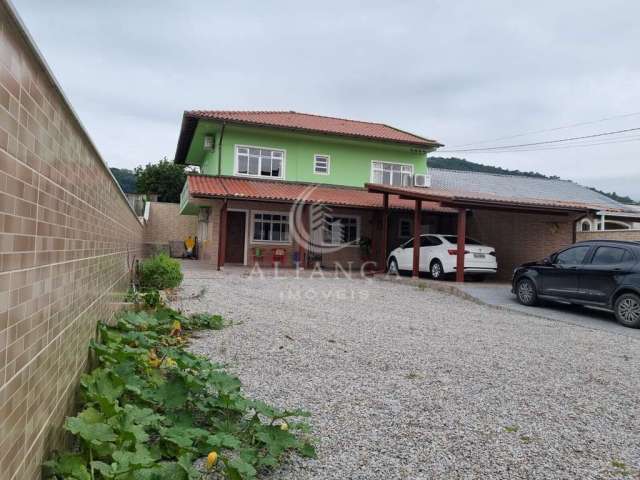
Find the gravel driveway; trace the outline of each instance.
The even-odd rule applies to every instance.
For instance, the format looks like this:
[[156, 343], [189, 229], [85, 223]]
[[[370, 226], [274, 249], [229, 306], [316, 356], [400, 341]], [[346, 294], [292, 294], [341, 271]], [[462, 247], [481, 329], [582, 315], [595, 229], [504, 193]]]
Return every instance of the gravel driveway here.
[[176, 305], [186, 311], [220, 313], [237, 324], [218, 332], [207, 333], [193, 341], [192, 350], [228, 365], [241, 379], [248, 394], [283, 407], [301, 407], [313, 413], [310, 420], [318, 440], [317, 460], [291, 459], [272, 479], [451, 479], [455, 478], [546, 479], [640, 478], [640, 343], [635, 339], [480, 306], [454, 296], [391, 281], [324, 278], [247, 278], [244, 270], [229, 270], [224, 274], [186, 264], [183, 298]]

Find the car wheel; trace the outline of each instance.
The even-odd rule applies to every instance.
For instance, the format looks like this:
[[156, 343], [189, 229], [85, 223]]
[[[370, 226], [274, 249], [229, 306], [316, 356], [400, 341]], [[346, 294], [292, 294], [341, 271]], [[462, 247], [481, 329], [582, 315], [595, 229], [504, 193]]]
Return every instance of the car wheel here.
[[637, 294], [628, 293], [620, 296], [616, 301], [614, 306], [614, 310], [617, 321], [623, 325], [634, 328], [640, 328], [640, 298]]
[[399, 275], [399, 272], [397, 260], [395, 258], [391, 258], [389, 261], [388, 268], [388, 273], [392, 274], [393, 275]]
[[431, 263], [430, 270], [430, 274], [433, 280], [439, 280], [443, 278], [444, 272], [443, 267], [440, 261], [439, 260], [435, 260]]
[[516, 295], [519, 302], [524, 305], [529, 306], [535, 306], [538, 302], [538, 298], [536, 289], [535, 285], [532, 280], [526, 278], [521, 280], [517, 284], [516, 291]]

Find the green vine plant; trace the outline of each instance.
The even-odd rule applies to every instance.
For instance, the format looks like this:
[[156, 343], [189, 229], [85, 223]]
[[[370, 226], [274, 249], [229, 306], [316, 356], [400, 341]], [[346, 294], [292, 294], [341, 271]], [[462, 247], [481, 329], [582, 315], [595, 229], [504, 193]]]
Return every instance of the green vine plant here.
[[[163, 306], [151, 310], [125, 313], [120, 316], [115, 327], [99, 324], [97, 339], [90, 346], [96, 366], [90, 373], [83, 375], [80, 388], [81, 410], [76, 416], [67, 418], [64, 427], [73, 437], [74, 449], [57, 453], [44, 466], [44, 477], [52, 479], [101, 480], [189, 480], [208, 478], [251, 479], [278, 466], [287, 454], [296, 453], [304, 457], [315, 457], [315, 450], [310, 440], [309, 425], [303, 420], [309, 414], [300, 410], [279, 410], [261, 401], [248, 399], [243, 395], [239, 379], [225, 372], [222, 366], [185, 350], [189, 332], [199, 329], [221, 329], [226, 325], [221, 316], [203, 314], [188, 316]], [[202, 467], [194, 460], [206, 457]]]

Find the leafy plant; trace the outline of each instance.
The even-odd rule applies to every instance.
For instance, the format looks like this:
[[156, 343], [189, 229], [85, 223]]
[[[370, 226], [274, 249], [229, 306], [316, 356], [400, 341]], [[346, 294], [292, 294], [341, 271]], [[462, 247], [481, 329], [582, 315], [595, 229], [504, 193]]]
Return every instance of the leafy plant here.
[[99, 325], [99, 340], [90, 344], [97, 363], [96, 368], [81, 378], [82, 409], [79, 414], [66, 420], [65, 427], [78, 443], [72, 452], [59, 453], [45, 464], [45, 478], [84, 480], [193, 480], [202, 478], [203, 472], [194, 468], [194, 458], [207, 457], [206, 466], [220, 476], [231, 479], [253, 479], [260, 473], [276, 466], [286, 452], [294, 451], [303, 456], [315, 456], [314, 448], [307, 438], [308, 426], [295, 420], [309, 415], [301, 410], [283, 411], [243, 396], [239, 380], [205, 358], [188, 352], [184, 348], [188, 333], [197, 328], [223, 328], [223, 317], [202, 314], [189, 317], [168, 308], [160, 307], [155, 311], [127, 312], [121, 315], [115, 327]]
[[154, 289], [159, 290], [178, 287], [182, 281], [183, 277], [180, 264], [177, 260], [171, 258], [163, 252], [153, 257], [142, 262], [140, 266], [140, 284], [143, 289], [148, 290]]

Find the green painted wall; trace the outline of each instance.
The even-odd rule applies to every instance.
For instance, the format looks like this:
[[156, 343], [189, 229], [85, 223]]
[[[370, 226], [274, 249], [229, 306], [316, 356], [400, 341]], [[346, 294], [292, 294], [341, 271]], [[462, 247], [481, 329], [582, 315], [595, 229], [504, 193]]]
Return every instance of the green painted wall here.
[[[200, 165], [202, 173], [212, 175], [234, 175], [235, 145], [244, 145], [276, 148], [286, 150], [285, 180], [361, 187], [370, 180], [371, 160], [377, 160], [410, 164], [414, 165], [414, 173], [426, 173], [426, 152], [418, 150], [409, 146], [320, 135], [314, 135], [281, 130], [233, 125], [227, 125], [224, 129], [221, 154], [222, 164], [219, 171], [218, 161], [220, 150], [221, 124], [200, 120], [196, 129], [186, 160], [188, 164]], [[330, 175], [313, 174], [313, 160], [315, 154], [330, 155]], [[203, 151], [204, 135], [215, 135], [216, 145], [214, 151]]]

